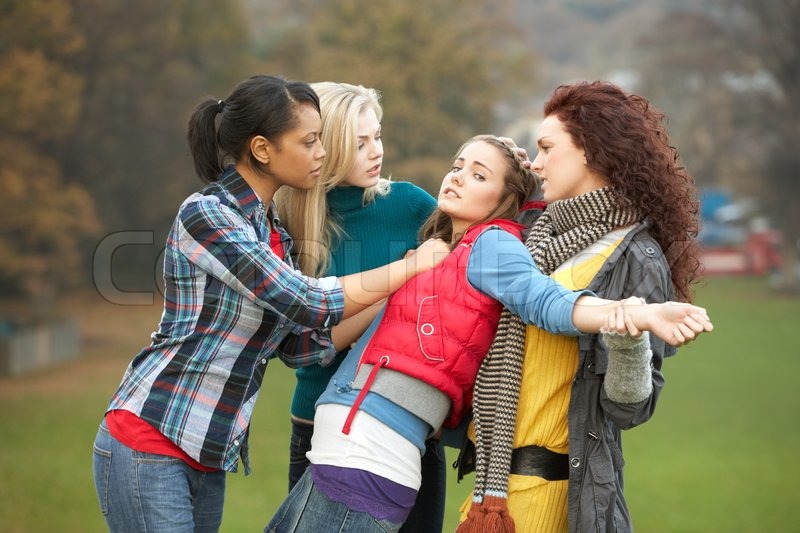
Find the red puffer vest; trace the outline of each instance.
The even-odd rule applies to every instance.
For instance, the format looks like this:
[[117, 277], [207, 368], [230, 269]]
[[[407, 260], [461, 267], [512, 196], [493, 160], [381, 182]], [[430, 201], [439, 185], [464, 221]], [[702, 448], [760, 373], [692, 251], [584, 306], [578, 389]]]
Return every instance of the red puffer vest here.
[[389, 368], [423, 381], [446, 394], [452, 400], [452, 410], [443, 425], [450, 427], [456, 426], [472, 402], [473, 387], [478, 370], [494, 338], [503, 306], [492, 298], [476, 290], [467, 280], [467, 266], [473, 243], [483, 232], [492, 227], [498, 227], [521, 239], [521, 224], [504, 219], [495, 219], [488, 222], [469, 228], [460, 242], [444, 261], [430, 271], [414, 277], [389, 298], [381, 322], [365, 349], [358, 365], [375, 365], [354, 404], [343, 430], [346, 434], [362, 400], [380, 368]]

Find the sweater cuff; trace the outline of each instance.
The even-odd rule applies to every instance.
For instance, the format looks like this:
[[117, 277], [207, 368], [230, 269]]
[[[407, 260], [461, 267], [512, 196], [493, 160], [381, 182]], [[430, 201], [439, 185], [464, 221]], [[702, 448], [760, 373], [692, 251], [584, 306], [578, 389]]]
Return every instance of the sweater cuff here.
[[652, 351], [650, 347], [649, 334], [643, 333], [639, 338], [613, 333], [603, 333], [602, 338], [608, 350], [608, 365], [604, 382], [604, 389], [609, 399], [615, 402], [629, 404], [638, 403], [649, 397], [653, 389], [650, 364], [652, 357]]

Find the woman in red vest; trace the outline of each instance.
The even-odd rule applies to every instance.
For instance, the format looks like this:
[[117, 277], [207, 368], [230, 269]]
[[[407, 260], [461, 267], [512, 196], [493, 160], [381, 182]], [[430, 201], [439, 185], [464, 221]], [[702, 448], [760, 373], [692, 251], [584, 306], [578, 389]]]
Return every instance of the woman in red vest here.
[[423, 238], [441, 238], [451, 243], [451, 254], [431, 272], [416, 276], [390, 297], [383, 311], [352, 349], [317, 403], [309, 467], [267, 526], [265, 531], [398, 531], [414, 503], [420, 483], [420, 460], [428, 436], [458, 423], [472, 402], [472, 384], [493, 339], [503, 308], [551, 332], [570, 335], [605, 330], [637, 336], [646, 329], [677, 346], [712, 328], [704, 309], [680, 304], [642, 305], [638, 300], [623, 303], [595, 298], [590, 292], [572, 292], [539, 272], [521, 241], [521, 226], [512, 220], [535, 186], [533, 176], [516, 150], [495, 136], [478, 136], [468, 141], [458, 153], [439, 190], [438, 208], [421, 230]]

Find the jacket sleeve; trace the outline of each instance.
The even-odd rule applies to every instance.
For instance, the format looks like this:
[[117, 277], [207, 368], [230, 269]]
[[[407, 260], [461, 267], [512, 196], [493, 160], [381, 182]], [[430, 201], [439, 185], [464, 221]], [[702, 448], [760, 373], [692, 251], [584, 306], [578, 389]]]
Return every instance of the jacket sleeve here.
[[[619, 258], [618, 263], [609, 276], [605, 297], [613, 299], [621, 299], [633, 296], [644, 298], [648, 303], [659, 303], [669, 300], [673, 292], [670, 273], [663, 252], [651, 238], [641, 240], [635, 239], [623, 255]], [[609, 357], [608, 349], [601, 336], [597, 336], [594, 343], [595, 359], [599, 373], [604, 373], [604, 385], [600, 391], [601, 406], [608, 418], [620, 429], [628, 429], [646, 422], [654, 413], [657, 401], [664, 384], [664, 377], [661, 371], [664, 358], [675, 353], [675, 349], [654, 335], [648, 333], [652, 355], [650, 366], [651, 391], [645, 399], [634, 403], [625, 403], [611, 400], [606, 391], [605, 380], [618, 381], [624, 378], [625, 369], [623, 365], [617, 364], [608, 365]]]

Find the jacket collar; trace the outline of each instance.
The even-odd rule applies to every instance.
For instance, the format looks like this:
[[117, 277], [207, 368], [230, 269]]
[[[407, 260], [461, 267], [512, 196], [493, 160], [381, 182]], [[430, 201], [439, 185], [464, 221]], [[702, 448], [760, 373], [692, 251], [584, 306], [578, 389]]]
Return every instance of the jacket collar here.
[[520, 239], [521, 239], [521, 233], [525, 228], [525, 226], [515, 221], [506, 219], [496, 218], [474, 226], [467, 229], [462, 240], [467, 239], [470, 237], [475, 237], [488, 227], [497, 226], [510, 233]]

